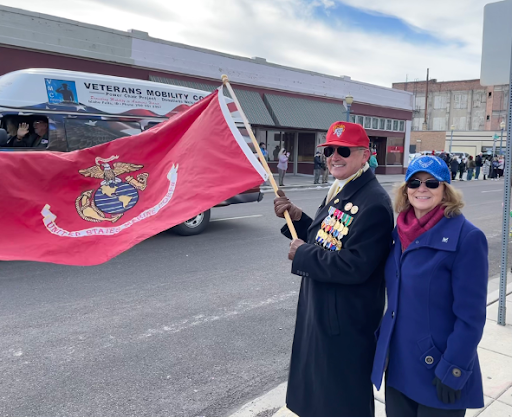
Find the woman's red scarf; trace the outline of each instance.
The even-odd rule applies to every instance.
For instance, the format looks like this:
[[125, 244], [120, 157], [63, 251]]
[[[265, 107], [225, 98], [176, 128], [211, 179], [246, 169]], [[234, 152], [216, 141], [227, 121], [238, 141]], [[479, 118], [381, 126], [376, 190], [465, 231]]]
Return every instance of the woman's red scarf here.
[[406, 211], [399, 213], [397, 220], [397, 228], [402, 246], [402, 251], [404, 251], [416, 238], [436, 225], [444, 216], [444, 209], [442, 206], [438, 206], [419, 219], [415, 215], [413, 207], [411, 207]]

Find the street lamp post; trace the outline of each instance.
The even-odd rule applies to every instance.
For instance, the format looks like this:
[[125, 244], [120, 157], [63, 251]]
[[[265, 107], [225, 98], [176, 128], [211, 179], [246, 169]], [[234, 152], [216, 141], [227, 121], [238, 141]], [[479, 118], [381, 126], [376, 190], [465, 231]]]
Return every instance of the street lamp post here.
[[453, 134], [453, 132], [455, 129], [455, 125], [451, 125], [451, 136], [449, 148], [449, 152], [451, 155], [452, 151]]
[[350, 94], [345, 97], [345, 101], [347, 106], [346, 119], [347, 122], [350, 122], [350, 116], [351, 106], [353, 102], [353, 98]]
[[500, 148], [500, 155], [502, 155], [502, 148], [503, 136], [503, 132], [505, 127], [505, 123], [503, 120], [500, 124], [501, 131]]

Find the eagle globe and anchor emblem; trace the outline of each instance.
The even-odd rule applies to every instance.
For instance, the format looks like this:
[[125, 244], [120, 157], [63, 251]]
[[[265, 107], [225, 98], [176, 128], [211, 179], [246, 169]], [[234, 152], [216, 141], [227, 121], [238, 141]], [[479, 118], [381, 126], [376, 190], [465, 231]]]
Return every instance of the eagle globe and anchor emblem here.
[[105, 159], [98, 157], [95, 160], [96, 165], [79, 171], [80, 174], [87, 177], [102, 179], [99, 188], [85, 191], [76, 199], [76, 209], [78, 213], [84, 220], [92, 222], [99, 222], [108, 221], [113, 223], [119, 220], [123, 216], [125, 212], [133, 208], [137, 203], [139, 199], [139, 191], [144, 191], [147, 186], [148, 173], [140, 173], [136, 177], [128, 176], [123, 180], [118, 176], [143, 169], [143, 165], [120, 162], [115, 162], [111, 165], [110, 163], [120, 157], [112, 155], [109, 159]]

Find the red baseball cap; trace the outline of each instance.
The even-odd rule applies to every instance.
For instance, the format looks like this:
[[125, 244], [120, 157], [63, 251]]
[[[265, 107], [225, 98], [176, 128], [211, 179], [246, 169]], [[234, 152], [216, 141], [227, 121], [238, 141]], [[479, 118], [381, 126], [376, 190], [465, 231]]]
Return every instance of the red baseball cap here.
[[330, 126], [326, 136], [326, 142], [319, 145], [320, 147], [329, 146], [363, 147], [365, 148], [369, 148], [369, 139], [364, 129], [361, 125], [349, 122], [337, 121]]

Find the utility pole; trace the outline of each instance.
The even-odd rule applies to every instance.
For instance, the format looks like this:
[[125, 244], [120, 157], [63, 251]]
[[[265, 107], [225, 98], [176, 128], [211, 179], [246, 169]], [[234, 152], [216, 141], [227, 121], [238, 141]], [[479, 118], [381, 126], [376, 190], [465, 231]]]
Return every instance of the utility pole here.
[[427, 130], [428, 126], [427, 114], [428, 104], [428, 94], [429, 74], [429, 68], [427, 68], [426, 84], [425, 103], [425, 112], [424, 117], [423, 130]]

